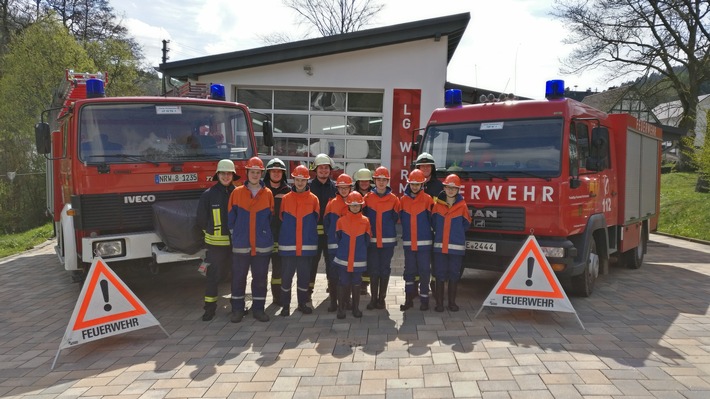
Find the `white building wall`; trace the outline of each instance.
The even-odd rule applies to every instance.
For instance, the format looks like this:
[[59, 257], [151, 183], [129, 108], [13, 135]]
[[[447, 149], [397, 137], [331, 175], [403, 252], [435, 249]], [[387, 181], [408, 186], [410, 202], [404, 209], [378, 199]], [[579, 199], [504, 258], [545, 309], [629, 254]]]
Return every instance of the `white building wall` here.
[[[300, 89], [337, 91], [360, 90], [384, 91], [382, 147], [382, 164], [389, 168], [392, 137], [393, 89], [421, 89], [421, 101], [420, 127], [424, 127], [431, 113], [435, 108], [443, 106], [447, 63], [447, 37], [443, 37], [438, 41], [431, 39], [405, 43], [319, 57], [201, 76], [199, 82], [224, 84], [229, 98], [233, 100], [235, 88]], [[304, 69], [307, 64], [311, 67], [312, 75], [308, 75]]]

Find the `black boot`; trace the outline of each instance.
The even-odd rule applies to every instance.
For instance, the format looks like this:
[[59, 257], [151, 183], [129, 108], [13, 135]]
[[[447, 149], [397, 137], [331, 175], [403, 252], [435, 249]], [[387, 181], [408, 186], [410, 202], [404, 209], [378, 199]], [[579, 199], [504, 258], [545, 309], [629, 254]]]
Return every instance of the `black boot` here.
[[273, 304], [274, 304], [279, 307], [282, 307], [281, 290], [281, 284], [271, 284], [272, 300]]
[[405, 295], [405, 303], [399, 306], [401, 311], [405, 311], [413, 307], [413, 302], [414, 294], [410, 292], [406, 292]]
[[456, 282], [449, 280], [448, 287], [448, 309], [453, 312], [455, 312], [459, 311], [459, 306], [454, 302], [456, 302], [457, 290], [458, 282]]
[[379, 293], [379, 277], [371, 277], [371, 299], [369, 303], [368, 303], [366, 307], [368, 310], [372, 310], [376, 308], [377, 301]]
[[205, 310], [204, 314], [202, 316], [202, 321], [209, 321], [213, 319], [215, 315], [217, 306], [216, 302], [205, 302], [204, 305], [203, 309]]
[[328, 280], [328, 291], [330, 302], [329, 306], [327, 309], [328, 312], [334, 312], [338, 310], [338, 299], [337, 284], [337, 280]]
[[340, 285], [337, 286], [338, 299], [338, 303], [337, 318], [340, 319], [344, 319], [346, 316], [345, 309], [346, 305], [345, 304], [346, 286]]
[[444, 282], [442, 281], [438, 281], [437, 279], [436, 284], [436, 288], [434, 292], [435, 301], [436, 301], [435, 311], [438, 312], [443, 312], [444, 310], [443, 298], [444, 290]]
[[362, 313], [359, 308], [360, 296], [361, 294], [359, 285], [353, 285], [351, 286], [352, 294], [352, 313], [355, 318], [360, 318], [362, 317]]
[[379, 284], [379, 295], [378, 300], [376, 306], [377, 309], [384, 309], [386, 308], [385, 303], [385, 299], [387, 291], [387, 288], [390, 277], [386, 276], [387, 277], [380, 277]]
[[428, 311], [429, 309], [429, 297], [420, 297], [420, 310], [423, 311]]

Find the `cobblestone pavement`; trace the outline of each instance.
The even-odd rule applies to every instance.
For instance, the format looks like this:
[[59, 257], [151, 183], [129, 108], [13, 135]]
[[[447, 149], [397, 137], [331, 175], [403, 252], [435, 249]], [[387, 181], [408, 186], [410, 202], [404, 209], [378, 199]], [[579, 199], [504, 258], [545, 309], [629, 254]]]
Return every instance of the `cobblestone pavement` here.
[[[62, 350], [54, 370], [49, 370], [81, 289], [71, 281], [53, 253], [53, 241], [27, 253], [0, 261], [0, 398], [195, 398], [199, 397], [240, 398], [311, 398], [315, 397], [406, 398], [472, 397], [477, 398], [710, 398], [710, 247], [653, 234], [643, 268], [634, 271], [612, 266], [610, 274], [601, 276], [591, 298], [570, 298], [586, 330], [581, 328], [573, 314], [485, 307], [476, 319], [472, 319], [501, 274], [467, 271], [459, 289], [459, 313], [420, 312], [417, 305], [403, 314], [398, 307], [404, 301], [401, 248], [396, 254], [385, 310], [365, 311], [366, 296], [362, 299], [363, 318], [339, 320], [326, 311], [325, 275], [319, 273], [314, 300], [316, 311], [310, 315], [276, 316], [278, 309], [269, 305], [270, 322], [260, 323], [247, 316], [241, 324], [229, 323], [228, 299], [220, 299], [217, 317], [209, 323], [200, 321], [204, 280], [193, 265], [178, 265], [153, 277], [144, 267], [122, 267], [115, 270], [170, 334], [169, 338], [156, 326]], [[219, 288], [227, 295], [229, 287], [225, 284]]]

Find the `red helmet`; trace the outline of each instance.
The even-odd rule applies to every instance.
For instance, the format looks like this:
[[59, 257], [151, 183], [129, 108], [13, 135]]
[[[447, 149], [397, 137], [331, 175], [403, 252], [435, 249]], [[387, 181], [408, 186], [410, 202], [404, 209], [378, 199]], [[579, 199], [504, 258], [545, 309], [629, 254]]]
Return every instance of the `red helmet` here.
[[336, 181], [336, 186], [340, 187], [343, 186], [348, 186], [348, 187], [353, 185], [353, 181], [351, 177], [348, 175], [343, 173], [339, 176], [338, 177]]
[[362, 205], [364, 204], [364, 200], [362, 196], [359, 192], [356, 191], [349, 193], [345, 200], [345, 204], [349, 206], [352, 205]]
[[264, 164], [262, 160], [257, 157], [253, 157], [248, 160], [246, 164], [245, 169], [248, 169], [265, 170]]
[[383, 178], [388, 179], [390, 179], [390, 175], [389, 170], [385, 167], [383, 166], [379, 166], [375, 171], [373, 175], [373, 179]]
[[450, 174], [444, 179], [443, 184], [445, 186], [455, 187], [460, 189], [462, 187], [460, 178], [456, 175], [454, 174]]
[[414, 169], [416, 170], [413, 170], [409, 173], [407, 182], [409, 183], [422, 184], [426, 182], [426, 179], [423, 172], [418, 169]]
[[292, 171], [291, 175], [294, 179], [295, 178], [309, 179], [310, 177], [309, 171], [307, 167], [303, 165], [299, 165]]

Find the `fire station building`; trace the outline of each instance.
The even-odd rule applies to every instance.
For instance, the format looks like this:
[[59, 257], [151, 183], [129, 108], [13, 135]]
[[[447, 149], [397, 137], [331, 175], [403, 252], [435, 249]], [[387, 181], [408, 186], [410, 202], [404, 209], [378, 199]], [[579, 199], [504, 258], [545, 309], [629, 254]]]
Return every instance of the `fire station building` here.
[[309, 162], [319, 153], [329, 154], [338, 167], [351, 175], [362, 167], [373, 169], [383, 164], [391, 169], [391, 186], [397, 194], [412, 161], [409, 157], [413, 133], [425, 125], [433, 109], [443, 106], [448, 63], [452, 58], [470, 19], [470, 13], [459, 14], [349, 33], [161, 64], [160, 69], [167, 78], [202, 83], [222, 83], [225, 87], [227, 100], [245, 103], [253, 111], [268, 115], [273, 122], [275, 144], [271, 149], [260, 144], [259, 151], [265, 158], [278, 157], [290, 164]]

